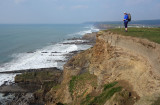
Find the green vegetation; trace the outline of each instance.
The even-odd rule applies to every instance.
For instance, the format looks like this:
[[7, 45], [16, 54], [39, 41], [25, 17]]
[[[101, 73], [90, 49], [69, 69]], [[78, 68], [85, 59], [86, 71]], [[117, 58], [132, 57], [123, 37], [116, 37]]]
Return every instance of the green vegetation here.
[[119, 82], [115, 82], [108, 84], [104, 85], [104, 88], [101, 94], [95, 97], [89, 94], [87, 95], [85, 100], [80, 104], [82, 105], [104, 105], [106, 101], [112, 97], [116, 92], [120, 92], [122, 89], [122, 87], [115, 87], [115, 85]]
[[110, 88], [112, 89], [105, 91], [105, 90], [101, 93], [103, 94], [98, 95], [100, 96], [95, 97], [93, 101], [90, 102], [90, 105], [96, 104], [99, 105], [104, 105], [106, 101], [112, 97], [116, 92], [120, 92], [122, 88], [123, 87], [117, 87], [113, 88]]
[[[79, 75], [75, 76], [74, 75], [70, 81], [69, 86], [69, 92], [70, 90], [71, 94], [74, 94], [72, 93], [78, 89], [75, 88], [83, 87], [84, 85], [84, 88], [86, 84], [89, 84], [93, 86], [94, 87], [98, 86], [97, 85], [97, 77], [94, 75], [87, 72], [86, 73]], [[84, 92], [84, 95], [87, 90], [84, 90], [83, 94]]]
[[55, 77], [58, 77], [56, 76], [62, 74], [60, 72], [58, 73], [57, 71], [57, 73], [50, 71], [41, 71], [39, 72], [34, 72], [24, 73], [16, 76], [15, 79], [16, 82], [23, 82], [38, 83], [42, 84], [45, 83], [46, 85], [47, 82], [51, 82], [55, 80]]
[[160, 97], [158, 97], [158, 99], [151, 105], [160, 105]]
[[114, 29], [110, 29], [108, 30], [114, 32], [112, 33], [122, 34], [123, 35], [136, 37], [148, 39], [149, 40], [160, 44], [160, 28], [128, 28], [128, 32], [125, 32], [123, 27], [122, 29], [120, 28], [116, 28]]
[[114, 82], [109, 84], [104, 85], [104, 90], [108, 89], [116, 85], [118, 82]]
[[59, 84], [57, 85], [52, 87], [52, 89], [56, 90], [60, 88], [61, 87], [63, 86]]
[[90, 105], [90, 102], [95, 98], [89, 94], [88, 94], [85, 99], [85, 100], [82, 101], [80, 105]]
[[73, 90], [76, 82], [76, 78], [77, 80], [76, 76], [73, 76], [71, 81], [70, 82], [69, 86], [69, 90], [71, 93], [72, 94], [73, 94]]

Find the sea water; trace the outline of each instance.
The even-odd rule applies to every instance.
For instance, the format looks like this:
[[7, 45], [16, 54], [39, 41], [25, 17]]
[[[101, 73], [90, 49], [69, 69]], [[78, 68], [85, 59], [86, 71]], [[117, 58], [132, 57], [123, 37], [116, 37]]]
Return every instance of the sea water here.
[[[56, 67], [62, 69], [63, 69], [64, 62], [56, 62], [66, 60], [66, 58], [64, 55], [73, 51], [83, 50], [87, 49], [92, 46], [88, 45], [83, 45], [67, 44], [63, 44], [64, 42], [67, 43], [76, 40], [66, 40], [75, 37], [82, 37], [84, 34], [98, 31], [98, 29], [97, 29], [91, 25], [81, 24], [54, 24], [24, 25], [18, 25], [14, 24], [10, 25], [8, 24], [4, 24], [6, 25], [0, 25], [0, 72], [7, 71], [19, 70], [32, 69], [43, 68]], [[0, 74], [0, 85], [1, 85], [5, 82], [14, 82], [14, 78], [16, 74]]]

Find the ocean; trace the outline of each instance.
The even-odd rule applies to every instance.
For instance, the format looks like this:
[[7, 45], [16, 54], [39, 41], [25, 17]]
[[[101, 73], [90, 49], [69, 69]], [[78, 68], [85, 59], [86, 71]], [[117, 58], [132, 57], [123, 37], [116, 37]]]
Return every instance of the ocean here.
[[[97, 29], [91, 25], [83, 24], [40, 24], [36, 25], [32, 24], [28, 24], [24, 25], [20, 24], [19, 25], [13, 24], [1, 24], [0, 27], [0, 72], [7, 71], [19, 70], [32, 69], [43, 68], [56, 67], [60, 69], [63, 69], [64, 62], [60, 62], [60, 63], [57, 61], [64, 61], [67, 59], [64, 55], [69, 53], [73, 51], [84, 50], [85, 50], [91, 47], [90, 45], [84, 45], [66, 44], [62, 44], [65, 42], [71, 42], [76, 40], [66, 40], [74, 37], [78, 38], [81, 37], [85, 34], [99, 31], [99, 29]], [[0, 74], [0, 85], [1, 85], [5, 82], [9, 83], [14, 82], [14, 78], [16, 74]]]

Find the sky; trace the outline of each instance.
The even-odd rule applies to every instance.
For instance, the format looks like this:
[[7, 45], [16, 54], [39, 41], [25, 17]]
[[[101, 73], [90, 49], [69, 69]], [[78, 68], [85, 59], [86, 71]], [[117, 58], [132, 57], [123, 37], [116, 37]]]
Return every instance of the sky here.
[[91, 21], [96, 21], [94, 22], [103, 21], [121, 21], [123, 18], [124, 12], [126, 12], [131, 13], [132, 17], [132, 20], [143, 20], [156, 19], [160, 19], [160, 0], [0, 0], [0, 24], [58, 24], [71, 23], [69, 24], [77, 23], [81, 23]]

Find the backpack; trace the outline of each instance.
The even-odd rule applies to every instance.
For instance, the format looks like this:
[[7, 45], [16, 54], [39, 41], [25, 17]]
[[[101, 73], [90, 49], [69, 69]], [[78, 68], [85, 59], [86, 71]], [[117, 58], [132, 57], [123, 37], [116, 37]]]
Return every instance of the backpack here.
[[131, 15], [132, 14], [128, 13], [128, 19], [129, 23], [131, 20]]

